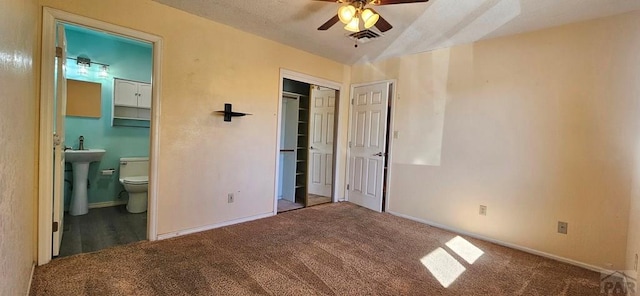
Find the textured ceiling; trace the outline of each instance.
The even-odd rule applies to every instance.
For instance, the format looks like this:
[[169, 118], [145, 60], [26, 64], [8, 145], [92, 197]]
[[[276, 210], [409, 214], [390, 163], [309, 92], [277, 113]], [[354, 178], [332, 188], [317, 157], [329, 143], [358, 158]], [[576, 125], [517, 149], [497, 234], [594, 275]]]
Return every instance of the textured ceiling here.
[[154, 1], [288, 45], [347, 64], [367, 62], [467, 43], [489, 38], [509, 35], [622, 13], [640, 9], [640, 0], [432, 0], [427, 3], [401, 4], [376, 7], [377, 11], [395, 27], [382, 37], [354, 47], [355, 42], [345, 36], [349, 33], [338, 23], [327, 31], [316, 31], [317, 27], [335, 15], [339, 4], [307, 0], [154, 0]]

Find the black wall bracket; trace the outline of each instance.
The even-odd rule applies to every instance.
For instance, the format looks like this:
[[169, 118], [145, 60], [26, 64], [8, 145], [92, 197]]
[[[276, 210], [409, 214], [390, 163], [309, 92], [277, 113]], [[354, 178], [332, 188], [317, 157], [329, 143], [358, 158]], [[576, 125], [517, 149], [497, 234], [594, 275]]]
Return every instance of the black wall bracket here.
[[217, 111], [217, 113], [225, 115], [224, 116], [224, 121], [227, 122], [231, 122], [232, 117], [240, 117], [248, 115], [253, 115], [251, 114], [239, 112], [233, 112], [232, 109], [232, 104], [228, 103], [225, 103], [225, 107], [224, 111]]

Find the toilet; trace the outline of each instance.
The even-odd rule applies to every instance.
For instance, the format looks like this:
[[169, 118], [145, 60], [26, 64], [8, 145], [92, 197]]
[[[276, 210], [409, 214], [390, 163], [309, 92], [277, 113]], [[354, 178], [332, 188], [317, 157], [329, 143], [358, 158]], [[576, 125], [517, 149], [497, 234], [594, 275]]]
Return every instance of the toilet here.
[[129, 213], [142, 213], [147, 211], [148, 197], [148, 180], [149, 162], [148, 157], [132, 157], [130, 158], [120, 158], [119, 177], [119, 182], [123, 185], [129, 196], [129, 199], [126, 208]]

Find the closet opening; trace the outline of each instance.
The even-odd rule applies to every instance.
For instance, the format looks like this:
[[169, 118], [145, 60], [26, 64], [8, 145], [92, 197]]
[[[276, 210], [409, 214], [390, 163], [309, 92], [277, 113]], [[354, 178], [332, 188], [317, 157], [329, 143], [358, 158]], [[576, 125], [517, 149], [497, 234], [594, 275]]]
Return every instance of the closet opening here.
[[314, 84], [283, 78], [282, 105], [280, 116], [279, 162], [278, 173], [277, 208], [278, 213], [331, 202], [334, 200], [334, 182], [336, 123], [338, 90]]

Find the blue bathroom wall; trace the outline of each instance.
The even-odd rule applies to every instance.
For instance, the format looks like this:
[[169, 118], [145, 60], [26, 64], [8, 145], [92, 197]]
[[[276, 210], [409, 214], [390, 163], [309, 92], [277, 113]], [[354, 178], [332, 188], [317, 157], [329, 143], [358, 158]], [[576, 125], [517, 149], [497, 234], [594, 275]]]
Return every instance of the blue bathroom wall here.
[[[127, 195], [118, 179], [119, 157], [137, 157], [149, 155], [149, 128], [137, 127], [111, 126], [111, 122], [114, 78], [119, 78], [150, 83], [152, 74], [152, 49], [151, 45], [73, 26], [67, 25], [65, 29], [67, 41], [67, 54], [70, 59], [78, 56], [87, 57], [92, 61], [109, 65], [108, 77], [100, 77], [101, 67], [93, 63], [87, 74], [80, 74], [74, 60], [67, 59], [66, 77], [70, 79], [100, 83], [102, 87], [101, 110], [101, 118], [91, 118], [67, 116], [65, 122], [65, 145], [77, 150], [79, 143], [78, 136], [84, 136], [84, 148], [101, 148], [107, 151], [100, 162], [92, 163], [89, 172], [89, 187], [88, 192], [89, 204], [94, 203], [126, 201]], [[67, 209], [71, 196], [71, 184], [72, 180], [71, 165], [67, 163], [65, 171], [65, 205]], [[108, 169], [117, 169], [113, 176], [102, 175], [101, 171]]]

